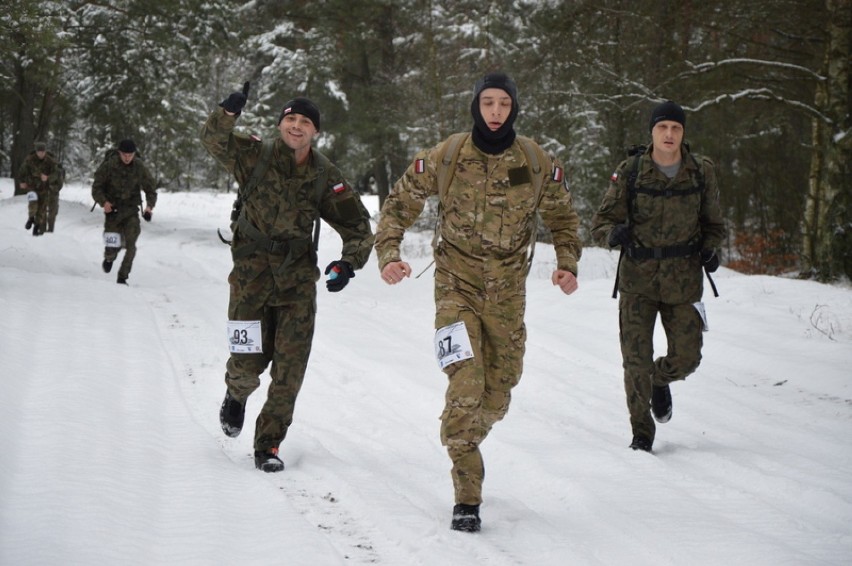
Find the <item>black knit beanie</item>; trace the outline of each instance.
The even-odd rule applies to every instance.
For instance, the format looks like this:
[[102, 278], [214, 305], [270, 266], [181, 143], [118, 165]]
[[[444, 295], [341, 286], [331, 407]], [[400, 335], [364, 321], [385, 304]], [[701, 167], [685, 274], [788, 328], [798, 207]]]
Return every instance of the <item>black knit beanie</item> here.
[[303, 97], [297, 97], [285, 103], [279, 116], [278, 125], [286, 115], [295, 113], [303, 115], [310, 119], [318, 132], [320, 129], [320, 112], [316, 105], [308, 99]]
[[653, 130], [654, 126], [661, 121], [672, 121], [680, 123], [685, 129], [685, 123], [686, 119], [684, 111], [681, 106], [672, 101], [666, 101], [656, 106], [652, 111], [650, 119], [649, 130]]
[[125, 153], [135, 153], [137, 150], [136, 146], [133, 140], [128, 138], [120, 141], [118, 145], [118, 151]]
[[[514, 81], [505, 73], [489, 73], [475, 83], [471, 111], [474, 121], [472, 135], [473, 143], [483, 152], [494, 155], [501, 153], [512, 145], [516, 136], [513, 125], [519, 111], [517, 87]], [[504, 124], [497, 131], [491, 131], [480, 112], [479, 103], [479, 96], [484, 89], [497, 88], [505, 91], [512, 98], [512, 111]]]

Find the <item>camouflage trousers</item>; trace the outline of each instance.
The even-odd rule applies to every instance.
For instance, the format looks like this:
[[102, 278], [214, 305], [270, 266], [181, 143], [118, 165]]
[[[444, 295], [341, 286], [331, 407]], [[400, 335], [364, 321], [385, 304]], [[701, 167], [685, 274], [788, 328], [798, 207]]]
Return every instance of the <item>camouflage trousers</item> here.
[[[653, 441], [655, 436], [655, 425], [650, 409], [652, 385], [662, 386], [685, 378], [697, 368], [701, 360], [702, 336], [702, 319], [692, 303], [668, 304], [637, 294], [620, 292], [619, 308], [620, 341], [623, 359], [625, 393], [633, 434], [643, 436]], [[667, 354], [654, 360], [653, 336], [658, 313], [667, 339]]]
[[275, 305], [256, 304], [258, 294], [244, 292], [252, 286], [244, 286], [234, 280], [236, 269], [231, 274], [231, 292], [228, 314], [230, 320], [261, 320], [262, 354], [231, 354], [227, 363], [225, 380], [228, 389], [234, 397], [243, 402], [260, 386], [260, 376], [271, 362], [270, 375], [271, 380], [267, 393], [267, 398], [256, 420], [254, 447], [255, 451], [265, 451], [271, 448], [277, 448], [285, 438], [289, 427], [292, 423], [296, 399], [303, 382], [311, 349], [314, 330], [316, 307], [316, 285], [312, 282], [294, 287], [283, 300], [277, 301]]
[[522, 293], [500, 297], [499, 301], [489, 299], [484, 294], [461, 291], [436, 279], [436, 329], [464, 320], [475, 356], [448, 366], [444, 370], [448, 377], [448, 385], [445, 396], [445, 407], [441, 416], [441, 442], [446, 446], [452, 462], [451, 474], [455, 493], [455, 502], [473, 505], [481, 504], [484, 464], [479, 447], [495, 423], [503, 419], [509, 408], [512, 388], [517, 385], [521, 377], [526, 337], [524, 321], [525, 297]]
[[47, 232], [54, 232], [55, 220], [58, 212], [59, 204], [59, 189], [50, 189], [47, 198], [47, 202], [46, 223], [45, 228]]
[[[131, 215], [117, 216], [121, 213], [105, 214], [104, 232], [115, 232], [121, 234], [123, 245], [125, 252], [121, 265], [118, 271], [118, 277], [125, 279], [129, 277], [137, 250], [136, 243], [141, 232], [140, 220], [138, 214], [138, 209]], [[104, 259], [111, 262], [116, 260], [121, 248], [105, 247], [104, 255]]]
[[37, 195], [37, 200], [33, 201], [28, 201], [28, 216], [34, 219], [35, 224], [39, 226], [43, 230], [45, 229], [47, 220], [49, 193], [49, 189], [45, 188], [40, 188], [34, 191]]

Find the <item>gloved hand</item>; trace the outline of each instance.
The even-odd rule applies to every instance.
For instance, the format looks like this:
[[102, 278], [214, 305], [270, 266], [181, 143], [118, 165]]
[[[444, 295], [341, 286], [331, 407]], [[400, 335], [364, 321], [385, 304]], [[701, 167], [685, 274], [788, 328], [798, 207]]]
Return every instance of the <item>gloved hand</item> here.
[[630, 228], [625, 224], [616, 224], [609, 233], [608, 243], [611, 248], [619, 246], [626, 248], [629, 246], [631, 239]]
[[708, 273], [712, 273], [716, 271], [720, 265], [720, 261], [718, 255], [712, 250], [706, 249], [701, 251], [700, 255], [702, 264], [704, 268]]
[[147, 210], [145, 210], [142, 214], [143, 219], [148, 222], [150, 222], [152, 217], [152, 212]]
[[355, 273], [351, 264], [346, 261], [341, 260], [331, 262], [326, 268], [324, 273], [329, 276], [326, 283], [328, 291], [333, 292], [339, 292], [346, 286], [351, 278], [355, 277]]
[[250, 85], [249, 81], [244, 83], [242, 92], [233, 92], [224, 100], [219, 104], [223, 109], [236, 115], [239, 115], [242, 111], [246, 103]]

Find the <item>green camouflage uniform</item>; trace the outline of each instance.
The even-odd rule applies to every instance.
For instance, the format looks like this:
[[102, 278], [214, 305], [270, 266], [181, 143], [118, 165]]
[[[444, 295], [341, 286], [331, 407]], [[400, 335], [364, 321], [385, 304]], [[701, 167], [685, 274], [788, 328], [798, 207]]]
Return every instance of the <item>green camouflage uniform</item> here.
[[50, 187], [47, 201], [46, 228], [46, 232], [54, 232], [55, 224], [55, 220], [58, 213], [59, 203], [59, 197], [60, 191], [64, 185], [65, 177], [65, 171], [61, 164], [58, 164], [58, 179], [56, 183], [50, 185]]
[[[526, 335], [524, 320], [528, 245], [535, 229], [536, 208], [552, 233], [559, 268], [576, 274], [581, 248], [577, 233], [579, 223], [566, 182], [552, 180], [562, 175], [562, 166], [547, 159], [540, 174], [547, 176], [538, 208], [525, 155], [518, 140], [501, 154], [489, 155], [478, 150], [469, 136], [461, 147], [451, 184], [441, 204], [440, 242], [435, 252], [435, 275], [436, 329], [464, 320], [475, 356], [445, 367], [448, 383], [445, 408], [441, 417], [441, 437], [453, 463], [452, 473], [456, 503], [480, 505], [484, 470], [479, 446], [495, 423], [503, 418], [508, 410], [512, 390], [521, 377]], [[423, 209], [427, 198], [438, 194], [437, 163], [440, 145], [418, 154], [383, 205], [376, 241], [380, 271], [387, 263], [400, 260], [400, 245], [405, 230], [413, 224]]]
[[[703, 249], [717, 249], [725, 237], [725, 227], [719, 204], [719, 193], [714, 165], [709, 159], [697, 155], [691, 156], [684, 145], [682, 149], [682, 165], [673, 180], [666, 177], [654, 164], [649, 152], [641, 156], [635, 186], [643, 190], [634, 194], [632, 205], [628, 204], [627, 180], [634, 158], [623, 161], [618, 167], [593, 221], [592, 234], [598, 243], [608, 247], [608, 237], [615, 224], [629, 223], [635, 247], [648, 249], [680, 246], [691, 251], [681, 256], [662, 259], [635, 259], [630, 252], [622, 256], [618, 277], [620, 340], [623, 359], [625, 392], [634, 436], [643, 436], [654, 442], [655, 426], [650, 410], [652, 385], [662, 386], [684, 379], [698, 367], [701, 357], [703, 324], [699, 314], [693, 305], [701, 300], [703, 292], [703, 273], [699, 253]], [[658, 312], [667, 336], [668, 350], [666, 355], [653, 360], [653, 333]], [[701, 163], [706, 189], [695, 193], [700, 178], [697, 163]], [[661, 192], [649, 195], [645, 190]]]
[[[27, 191], [35, 191], [38, 200], [28, 200], [28, 213], [40, 230], [44, 231], [47, 225], [48, 206], [50, 194], [55, 191], [57, 193], [62, 184], [58, 163], [52, 153], [46, 152], [44, 159], [39, 158], [34, 150], [26, 158], [19, 171], [19, 183], [27, 183]], [[47, 181], [42, 181], [41, 174], [48, 175]]]
[[[271, 362], [271, 381], [266, 402], [257, 418], [254, 445], [256, 451], [265, 452], [283, 442], [292, 421], [296, 398], [302, 384], [311, 348], [316, 308], [316, 283], [320, 276], [312, 236], [315, 219], [320, 216], [340, 235], [343, 242], [342, 258], [358, 270], [366, 263], [374, 243], [369, 215], [358, 195], [345, 180], [338, 169], [313, 148], [308, 165], [297, 167], [292, 149], [279, 139], [275, 143], [266, 175], [243, 203], [241, 217], [233, 226], [232, 254], [234, 265], [229, 277], [230, 295], [228, 314], [230, 320], [261, 321], [262, 354], [232, 353], [227, 363], [225, 380], [230, 393], [242, 403], [259, 387], [261, 374]], [[209, 153], [232, 173], [241, 186], [246, 183], [259, 159], [262, 143], [258, 138], [233, 133], [237, 116], [229, 116], [220, 108], [211, 113], [201, 132], [201, 141]], [[318, 196], [313, 180], [319, 176], [318, 163], [326, 164], [327, 181]]]
[[[136, 253], [136, 243], [141, 231], [139, 216], [139, 208], [142, 204], [141, 192], [145, 193], [147, 207], [154, 208], [157, 200], [155, 181], [145, 165], [137, 155], [128, 166], [122, 162], [118, 153], [114, 151], [96, 170], [92, 187], [92, 198], [102, 207], [106, 201], [112, 204], [113, 212], [105, 215], [104, 232], [112, 232], [121, 234], [125, 254], [118, 273], [118, 279], [128, 279]], [[111, 262], [115, 261], [121, 248], [105, 246], [104, 259]]]

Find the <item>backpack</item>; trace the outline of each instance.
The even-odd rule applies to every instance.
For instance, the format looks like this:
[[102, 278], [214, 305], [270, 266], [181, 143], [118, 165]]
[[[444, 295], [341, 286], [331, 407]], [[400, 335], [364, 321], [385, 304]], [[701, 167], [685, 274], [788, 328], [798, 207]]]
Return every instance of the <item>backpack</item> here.
[[[437, 157], [437, 180], [439, 201], [438, 206], [438, 212], [432, 244], [433, 250], [437, 249], [440, 237], [441, 219], [441, 209], [454, 174], [456, 165], [462, 146], [469, 136], [469, 133], [455, 133], [442, 143], [438, 150]], [[528, 137], [517, 136], [526, 160], [535, 194], [535, 209], [537, 209], [542, 197], [543, 189], [545, 180], [542, 174], [542, 163], [547, 163], [551, 160], [540, 147]], [[531, 230], [530, 252], [526, 268], [527, 272], [532, 264], [536, 239], [536, 230]]]
[[[647, 145], [634, 145], [627, 149], [627, 155], [632, 158], [626, 182], [627, 192], [627, 211], [628, 215], [627, 226], [633, 225], [633, 211], [635, 198], [638, 193], [646, 194], [655, 197], [667, 198], [687, 196], [705, 191], [705, 179], [702, 165], [689, 150], [689, 145], [684, 142], [689, 157], [695, 165], [698, 172], [693, 181], [693, 188], [683, 191], [659, 191], [636, 186], [641, 158], [647, 150]], [[640, 259], [663, 258], [681, 256], [692, 250], [678, 245], [661, 248], [631, 248], [631, 254]], [[620, 265], [626, 250], [622, 248], [619, 257], [616, 272], [612, 298], [617, 298]], [[706, 275], [710, 283], [715, 296], [719, 296], [714, 282], [709, 273], [705, 270]]]
[[[267, 139], [262, 142], [261, 154], [248, 180], [238, 189], [237, 196], [233, 204], [231, 214], [232, 232], [242, 217], [243, 204], [254, 191], [267, 172], [271, 160], [275, 139]], [[331, 164], [327, 158], [318, 151], [312, 150], [317, 162], [318, 175], [314, 180], [314, 189], [315, 205], [319, 211], [322, 197], [328, 183], [328, 170]], [[313, 248], [316, 253], [318, 247], [321, 223], [321, 219], [318, 215], [314, 223]], [[230, 245], [231, 241], [224, 238], [218, 230], [220, 240], [224, 243]]]

